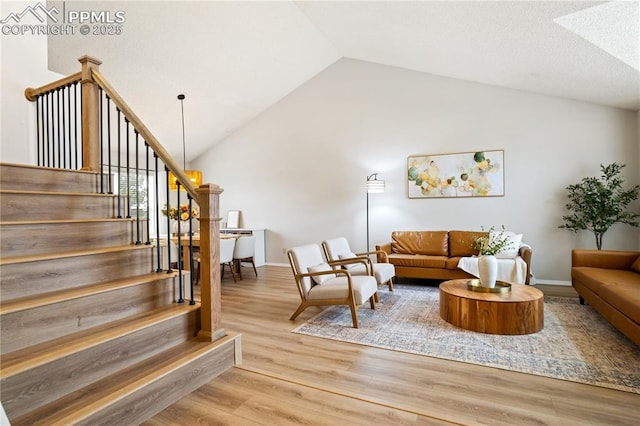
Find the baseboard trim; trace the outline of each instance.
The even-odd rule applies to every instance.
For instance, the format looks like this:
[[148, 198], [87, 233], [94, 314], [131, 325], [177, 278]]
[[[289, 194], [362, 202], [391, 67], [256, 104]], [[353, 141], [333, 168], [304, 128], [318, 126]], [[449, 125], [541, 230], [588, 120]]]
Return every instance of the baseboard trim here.
[[563, 286], [570, 286], [572, 285], [570, 281], [547, 280], [540, 279], [536, 279], [536, 284], [552, 285]]

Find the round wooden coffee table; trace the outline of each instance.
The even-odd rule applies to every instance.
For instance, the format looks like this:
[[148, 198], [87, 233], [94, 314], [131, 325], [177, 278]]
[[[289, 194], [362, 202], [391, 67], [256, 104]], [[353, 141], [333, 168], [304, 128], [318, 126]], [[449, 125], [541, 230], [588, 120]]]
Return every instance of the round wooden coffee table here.
[[468, 330], [485, 333], [511, 335], [528, 334], [540, 331], [543, 327], [543, 292], [533, 287], [520, 284], [511, 284], [511, 291], [504, 293], [488, 293], [472, 291], [467, 288], [468, 279], [457, 279], [441, 283], [439, 287], [440, 293], [440, 317], [455, 326]]

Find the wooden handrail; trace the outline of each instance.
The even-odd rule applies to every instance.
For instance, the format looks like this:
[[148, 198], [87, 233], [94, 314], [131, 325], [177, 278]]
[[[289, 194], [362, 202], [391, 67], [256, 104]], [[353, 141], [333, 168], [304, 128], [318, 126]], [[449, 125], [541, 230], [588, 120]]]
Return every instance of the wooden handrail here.
[[96, 69], [92, 69], [92, 74], [93, 78], [125, 116], [142, 137], [168, 168], [177, 178], [181, 185], [199, 205], [198, 198], [198, 194], [195, 187], [184, 172], [150, 131], [116, 91]]
[[75, 82], [82, 82], [82, 146], [83, 158], [82, 169], [102, 173], [100, 151], [101, 147], [100, 134], [101, 125], [100, 108], [102, 100], [100, 92], [101, 88], [119, 110], [171, 173], [175, 176], [185, 190], [200, 207], [201, 251], [201, 264], [202, 278], [200, 330], [198, 334], [200, 338], [213, 341], [222, 337], [226, 334], [221, 325], [221, 298], [219, 252], [219, 197], [223, 190], [219, 186], [208, 183], [196, 188], [184, 172], [150, 131], [99, 71], [101, 60], [85, 55], [77, 59], [82, 65], [82, 71], [39, 88], [25, 90], [25, 95], [29, 101], [35, 101], [37, 96]]
[[25, 89], [25, 95], [26, 99], [32, 102], [36, 101], [37, 96], [62, 87], [81, 81], [82, 77], [82, 72], [78, 72], [67, 77], [65, 77], [54, 82], [45, 85], [38, 88], [29, 88]]

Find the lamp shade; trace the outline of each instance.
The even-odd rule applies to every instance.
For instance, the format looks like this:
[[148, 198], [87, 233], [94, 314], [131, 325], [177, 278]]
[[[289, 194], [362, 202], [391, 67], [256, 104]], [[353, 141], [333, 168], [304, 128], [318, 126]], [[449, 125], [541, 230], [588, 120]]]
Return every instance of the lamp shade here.
[[[195, 187], [199, 187], [202, 183], [202, 175], [201, 171], [197, 170], [184, 170], [184, 172], [189, 179], [194, 185]], [[169, 184], [171, 190], [177, 190], [177, 183], [178, 179], [173, 173], [169, 172]]]
[[385, 180], [377, 180], [377, 172], [368, 177], [366, 183], [367, 193], [384, 193], [385, 189]]

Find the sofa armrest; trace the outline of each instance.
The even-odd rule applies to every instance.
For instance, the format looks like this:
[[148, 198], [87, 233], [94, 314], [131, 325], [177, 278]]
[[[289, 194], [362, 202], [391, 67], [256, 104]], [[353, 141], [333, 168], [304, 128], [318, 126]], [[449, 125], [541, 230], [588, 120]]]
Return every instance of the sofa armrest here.
[[628, 270], [638, 257], [640, 252], [636, 251], [599, 250], [594, 250], [574, 249], [572, 252], [572, 267], [581, 267], [579, 266], [593, 267], [607, 269], [617, 269]]
[[522, 245], [519, 250], [519, 255], [525, 262], [527, 266], [526, 271], [526, 275], [525, 284], [528, 285], [530, 284], [531, 272], [531, 265], [532, 251], [531, 247], [527, 245]]
[[391, 242], [380, 245], [375, 245], [376, 252], [384, 252], [382, 253], [377, 253], [377, 262], [380, 263], [388, 263], [388, 259], [387, 255], [392, 253], [391, 252]]

